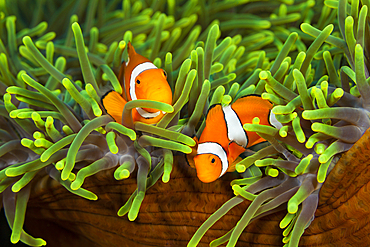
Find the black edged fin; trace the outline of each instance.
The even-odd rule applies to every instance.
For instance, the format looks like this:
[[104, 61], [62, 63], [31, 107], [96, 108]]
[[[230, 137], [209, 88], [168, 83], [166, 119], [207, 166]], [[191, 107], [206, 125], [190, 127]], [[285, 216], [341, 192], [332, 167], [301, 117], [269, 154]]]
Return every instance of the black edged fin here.
[[206, 114], [206, 119], [210, 111], [214, 108], [219, 105], [221, 106], [221, 104], [219, 103], [215, 104], [214, 104], [209, 107]]
[[193, 147], [191, 147], [192, 151], [190, 154], [185, 154], [185, 159], [187, 164], [191, 167], [195, 169], [195, 165], [194, 158], [197, 154], [198, 142], [199, 142], [197, 137], [195, 135], [191, 138], [196, 142], [196, 145]]
[[108, 92], [101, 98], [101, 102], [104, 108], [107, 113], [108, 114], [115, 119], [115, 121], [121, 124], [122, 118], [122, 113], [126, 102], [122, 97], [120, 94], [115, 91], [112, 90]]

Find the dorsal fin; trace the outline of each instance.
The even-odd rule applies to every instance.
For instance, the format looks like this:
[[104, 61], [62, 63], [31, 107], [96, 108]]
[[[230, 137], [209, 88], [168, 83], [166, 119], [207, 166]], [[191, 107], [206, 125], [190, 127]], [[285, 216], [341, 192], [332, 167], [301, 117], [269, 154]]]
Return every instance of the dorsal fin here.
[[233, 103], [231, 107], [235, 111], [242, 123], [243, 124], [248, 123], [252, 123], [253, 118], [255, 117], [259, 117], [260, 119], [260, 124], [265, 125], [269, 125], [269, 113], [273, 106], [268, 100], [263, 99], [259, 96], [253, 95], [247, 95], [249, 96], [242, 97]]
[[244, 104], [250, 104], [257, 105], [263, 107], [265, 107], [271, 109], [273, 105], [272, 104], [271, 102], [265, 99], [261, 99], [263, 98], [259, 95], [253, 94], [252, 95], [248, 95], [241, 97], [235, 101], [232, 105], [233, 105], [233, 109], [235, 104], [237, 105], [240, 104], [244, 106], [246, 105]]
[[229, 142], [227, 134], [227, 128], [225, 119], [221, 104], [215, 104], [210, 107], [207, 113], [206, 120], [206, 125], [200, 137], [200, 142], [214, 142], [219, 143], [222, 147], [226, 149]]
[[209, 107], [206, 114], [206, 118], [207, 118], [209, 113], [210, 113], [211, 110], [212, 112], [212, 108], [214, 112], [214, 108], [219, 105], [220, 106], [222, 105], [218, 103], [216, 104], [214, 104]]
[[137, 54], [135, 50], [130, 41], [129, 41], [127, 45], [127, 50], [129, 57], [133, 56]]

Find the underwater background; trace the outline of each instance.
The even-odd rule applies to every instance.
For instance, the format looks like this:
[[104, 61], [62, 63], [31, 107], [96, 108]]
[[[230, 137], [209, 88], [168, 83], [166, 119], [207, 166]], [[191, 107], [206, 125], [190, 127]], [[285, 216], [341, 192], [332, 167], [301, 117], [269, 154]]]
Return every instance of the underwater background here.
[[14, 244], [11, 243], [10, 240], [11, 231], [5, 217], [5, 215], [2, 211], [0, 221], [1, 230], [0, 233], [0, 241], [4, 247], [11, 246], [28, 246], [21, 242]]
[[[1, 246], [12, 246], [78, 246], [268, 246], [368, 246], [370, 238], [368, 185], [370, 180], [369, 159], [370, 94], [369, 61], [369, 0], [274, 0], [268, 1], [246, 0], [193, 0], [187, 1], [165, 0], [69, 0], [65, 1], [1, 0], [0, 5], [0, 189], [1, 208], [9, 225], [2, 221], [1, 228], [7, 227], [12, 234], [1, 231]], [[229, 105], [248, 95], [259, 95], [273, 104], [272, 112], [282, 127], [262, 125], [258, 117], [242, 126], [246, 132], [255, 132], [267, 141], [244, 151], [235, 164], [235, 169], [211, 183], [204, 184], [198, 179], [196, 170], [187, 163], [185, 158], [196, 154], [198, 142], [204, 128], [208, 109], [214, 104]], [[128, 61], [127, 47], [130, 41], [137, 52], [152, 61], [154, 65], [165, 70], [172, 93], [172, 104], [142, 99], [127, 102], [122, 111], [122, 124], [116, 122], [106, 111], [100, 100], [110, 90], [123, 94], [125, 89], [119, 76], [122, 61]], [[154, 108], [166, 113], [157, 123], [133, 122], [132, 110], [139, 108]]]

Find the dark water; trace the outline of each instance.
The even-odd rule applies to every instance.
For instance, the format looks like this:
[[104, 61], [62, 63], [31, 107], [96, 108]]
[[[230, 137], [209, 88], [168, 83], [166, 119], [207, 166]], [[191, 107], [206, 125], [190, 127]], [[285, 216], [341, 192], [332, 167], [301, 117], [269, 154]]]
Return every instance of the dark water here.
[[0, 247], [20, 247], [29, 246], [20, 242], [16, 244], [12, 244], [10, 241], [11, 230], [7, 222], [5, 216], [3, 208], [0, 212]]

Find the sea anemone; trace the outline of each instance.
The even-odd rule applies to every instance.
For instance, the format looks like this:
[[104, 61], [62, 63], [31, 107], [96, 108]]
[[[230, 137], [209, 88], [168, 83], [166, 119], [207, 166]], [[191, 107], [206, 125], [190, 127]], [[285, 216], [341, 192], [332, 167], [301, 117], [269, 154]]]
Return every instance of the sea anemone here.
[[[339, 1], [338, 6], [333, 5], [338, 8], [339, 28], [345, 40], [330, 35], [333, 30], [333, 25], [328, 25], [321, 31], [306, 23], [301, 24], [301, 30], [316, 38], [307, 50], [298, 54], [292, 67], [288, 70], [289, 66], [283, 64], [279, 57], [285, 57], [287, 52], [293, 45], [297, 35], [293, 32], [284, 45], [271, 69], [259, 73], [259, 83], [264, 82], [266, 91], [261, 97], [271, 100], [275, 105], [272, 111], [276, 115], [276, 119], [284, 125], [280, 130], [274, 128], [253, 123], [244, 125], [245, 130], [254, 131], [267, 140], [271, 145], [246, 158], [237, 165], [237, 171], [242, 172], [243, 179], [238, 179], [231, 182], [232, 188], [237, 196], [229, 200], [206, 221], [194, 235], [188, 246], [194, 246], [211, 226], [231, 209], [246, 200], [252, 201], [240, 220], [227, 234], [211, 242], [212, 247], [227, 242], [227, 246], [234, 246], [242, 233], [249, 223], [259, 218], [286, 208], [288, 212], [280, 222], [280, 228], [284, 229], [282, 242], [289, 246], [297, 246], [304, 231], [313, 220], [319, 201], [319, 193], [323, 194], [320, 199], [322, 203], [330, 205], [325, 213], [338, 207], [340, 192], [331, 188], [340, 182], [336, 179], [321, 193], [321, 189], [328, 174], [339, 160], [340, 154], [350, 149], [361, 137], [370, 126], [369, 107], [367, 96], [370, 88], [367, 81], [368, 71], [363, 47], [364, 43], [367, 9], [366, 5], [361, 7], [359, 13], [353, 9], [359, 6], [352, 2], [351, 9], [356, 18], [349, 16], [344, 19], [346, 13], [347, 1]], [[335, 50], [337, 55], [345, 56], [349, 66], [342, 66], [343, 62], [334, 64], [331, 53]], [[319, 52], [318, 51], [324, 40], [331, 45]], [[326, 240], [318, 239], [315, 244], [323, 244]], [[310, 63], [314, 57], [322, 61], [315, 63]], [[257, 243], [269, 243], [267, 239]], [[340, 167], [343, 163], [346, 158], [339, 162]], [[335, 190], [335, 195], [329, 195], [329, 190], [332, 194]], [[358, 27], [355, 35], [354, 26]], [[340, 78], [337, 71], [341, 71]], [[250, 171], [244, 172], [248, 167]]]
[[[235, 246], [238, 240], [254, 244], [268, 244], [297, 246], [303, 233], [318, 214], [324, 214], [341, 205], [338, 199], [356, 178], [352, 178], [338, 186], [343, 177], [338, 167], [349, 162], [345, 152], [356, 154], [352, 149], [361, 146], [359, 140], [370, 126], [367, 98], [369, 87], [367, 29], [368, 1], [326, 1], [317, 5], [312, 1], [269, 1], [269, 5], [262, 1], [111, 1], [5, 1], [1, 6], [0, 41], [0, 92], [3, 97], [1, 104], [0, 188], [5, 214], [12, 231], [11, 242], [21, 241], [32, 246], [46, 245], [45, 240], [32, 237], [23, 230], [26, 212], [32, 213], [26, 217], [34, 224], [39, 211], [43, 219], [59, 229], [63, 222], [69, 222], [68, 231], [76, 230], [73, 236], [86, 236], [74, 239], [76, 247], [84, 244], [112, 246], [119, 245], [185, 245], [196, 246], [210, 227], [232, 208], [238, 208], [235, 215], [228, 216], [210, 235], [218, 238], [209, 245], [216, 246], [228, 242], [227, 246]], [[191, 137], [200, 136], [205, 124], [204, 118], [208, 108], [215, 103], [228, 104], [247, 94], [258, 94], [275, 105], [272, 111], [283, 125], [280, 130], [258, 124], [259, 118], [243, 126], [247, 130], [256, 132], [270, 143], [244, 153], [245, 158], [236, 167], [242, 178], [229, 181], [237, 175], [232, 173], [208, 186], [195, 179], [193, 170], [184, 163], [183, 155], [191, 152], [196, 143]], [[99, 99], [109, 90], [123, 91], [117, 76], [122, 60], [127, 60], [126, 44], [130, 41], [140, 55], [148, 57], [157, 66], [166, 69], [173, 96], [173, 105], [154, 101], [136, 100], [126, 103], [121, 124], [116, 123], [104, 110]], [[152, 125], [132, 121], [131, 110], [137, 107], [155, 108], [168, 113], [156, 124]], [[277, 218], [271, 238], [250, 237], [248, 225], [262, 220], [264, 216]], [[61, 240], [52, 239], [59, 233], [49, 233], [48, 244], [63, 246]], [[197, 231], [198, 223], [214, 212]], [[84, 209], [96, 218], [84, 217]], [[236, 196], [227, 201], [232, 191]], [[39, 11], [35, 14], [28, 10], [33, 8]], [[314, 14], [323, 5], [320, 15]], [[29, 226], [29, 231], [41, 233]], [[368, 183], [363, 176], [361, 184]], [[156, 183], [162, 177], [162, 183]]]

